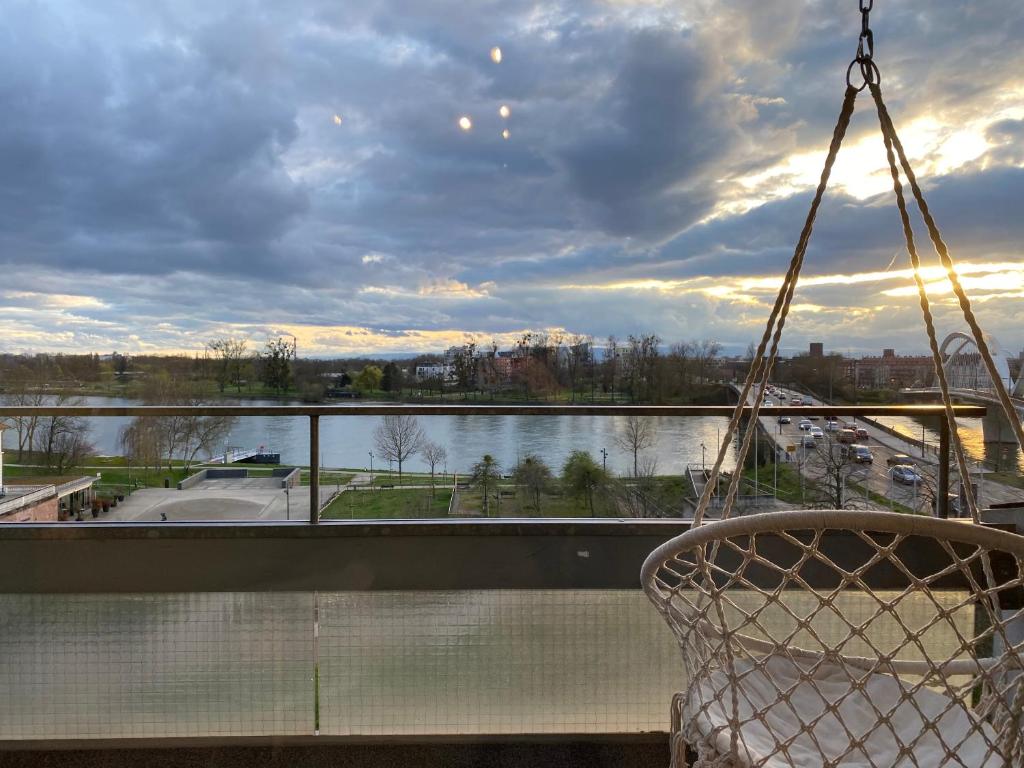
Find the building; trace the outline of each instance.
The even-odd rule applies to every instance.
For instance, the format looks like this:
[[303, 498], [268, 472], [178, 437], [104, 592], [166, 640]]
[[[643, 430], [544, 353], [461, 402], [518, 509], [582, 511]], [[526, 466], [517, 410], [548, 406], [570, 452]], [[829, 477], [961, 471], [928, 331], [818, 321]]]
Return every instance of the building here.
[[418, 381], [441, 380], [449, 383], [455, 380], [455, 366], [448, 363], [434, 363], [415, 366], [415, 376]]
[[824, 356], [824, 347], [822, 342], [811, 342], [809, 346], [809, 356], [811, 357], [820, 358]]
[[934, 375], [934, 368], [931, 355], [897, 355], [893, 348], [885, 348], [880, 356], [870, 356], [846, 361], [846, 373], [857, 389], [899, 389], [909, 387], [932, 386]]

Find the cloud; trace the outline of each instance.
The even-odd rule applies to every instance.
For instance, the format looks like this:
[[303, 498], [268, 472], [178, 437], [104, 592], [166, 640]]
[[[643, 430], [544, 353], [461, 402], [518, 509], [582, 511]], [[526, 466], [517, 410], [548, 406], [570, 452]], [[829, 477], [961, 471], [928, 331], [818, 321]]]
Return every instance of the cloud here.
[[[841, 99], [842, 77], [860, 28], [857, 10], [803, 0], [705, 0], [681, 5], [630, 1], [430, 3], [378, 0], [348, 5], [316, 0], [298, 6], [251, 0], [240, 6], [190, 1], [164, 5], [14, 0], [5, 10], [6, 44], [0, 47], [0, 198], [1, 348], [14, 349], [200, 348], [212, 334], [269, 332], [286, 326], [324, 355], [378, 342], [391, 350], [442, 346], [462, 334], [506, 338], [532, 327], [605, 335], [655, 331], [668, 341], [704, 335], [743, 347], [765, 319], [770, 293], [755, 282], [781, 274], [790, 257]], [[1017, 204], [1024, 188], [1023, 6], [1009, 0], [943, 6], [915, 0], [876, 9], [873, 18], [886, 97], [955, 255], [977, 264], [1024, 262]], [[806, 267], [806, 276], [869, 275], [907, 264], [875, 118], [865, 94], [818, 221]], [[889, 295], [872, 279], [852, 279], [845, 285], [807, 282], [792, 327], [794, 345], [815, 334], [841, 336], [867, 348], [913, 343], [914, 324], [895, 326], [890, 318], [914, 317], [913, 296]], [[1009, 347], [1022, 342], [1013, 292], [985, 282], [980, 310]], [[472, 131], [459, 131], [455, 122], [463, 113], [473, 120]], [[494, 44], [504, 51], [500, 65], [489, 58]], [[940, 300], [942, 322], [955, 321]]]

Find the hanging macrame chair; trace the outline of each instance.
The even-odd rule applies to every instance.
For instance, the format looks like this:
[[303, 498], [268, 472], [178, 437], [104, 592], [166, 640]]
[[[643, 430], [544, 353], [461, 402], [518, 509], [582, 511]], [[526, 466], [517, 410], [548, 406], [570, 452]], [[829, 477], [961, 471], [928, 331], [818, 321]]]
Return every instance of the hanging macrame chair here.
[[[883, 102], [868, 18], [872, 0], [860, 0], [863, 22], [857, 58], [850, 65], [842, 108], [812, 205], [689, 530], [653, 551], [642, 567], [642, 587], [673, 630], [682, 652], [687, 685], [672, 701], [672, 765], [685, 766], [688, 753], [696, 755], [696, 766], [962, 766], [969, 768], [1024, 765], [1024, 663], [1024, 611], [1006, 608], [1024, 589], [1024, 536], [982, 526], [959, 434], [900, 178], [902, 168], [989, 376], [1000, 382], [993, 358]], [[885, 512], [842, 510], [798, 510], [730, 518], [742, 473], [733, 471], [719, 520], [705, 520], [711, 496], [746, 408], [750, 425], [756, 425], [762, 398], [749, 395], [765, 391], [817, 212], [858, 95], [867, 86], [875, 104], [951, 440], [972, 523]], [[1024, 445], [1021, 420], [1004, 388], [995, 387], [1018, 442]], [[736, 461], [742, 466], [756, 428], [746, 429]], [[859, 69], [864, 83], [854, 87], [849, 78]]]

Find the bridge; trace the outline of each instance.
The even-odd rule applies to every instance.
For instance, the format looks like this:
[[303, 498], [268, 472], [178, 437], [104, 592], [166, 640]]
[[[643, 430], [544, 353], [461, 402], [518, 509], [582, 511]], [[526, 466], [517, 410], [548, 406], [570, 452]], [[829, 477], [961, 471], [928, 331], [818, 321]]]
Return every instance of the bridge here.
[[[996, 339], [990, 336], [985, 338], [1000, 378], [997, 382], [992, 379], [982, 359], [974, 338], [962, 332], [953, 332], [945, 338], [940, 347], [944, 370], [951, 395], [955, 401], [990, 406], [987, 415], [983, 417], [983, 436], [986, 443], [1015, 442], [1012, 431], [1009, 427], [999, 399], [998, 388], [1007, 391], [1018, 412], [1024, 416], [1024, 374], [1019, 372], [1015, 380], [1010, 364], [1010, 358]], [[933, 386], [901, 389], [901, 395], [909, 397], [939, 397], [941, 393], [936, 379]]]

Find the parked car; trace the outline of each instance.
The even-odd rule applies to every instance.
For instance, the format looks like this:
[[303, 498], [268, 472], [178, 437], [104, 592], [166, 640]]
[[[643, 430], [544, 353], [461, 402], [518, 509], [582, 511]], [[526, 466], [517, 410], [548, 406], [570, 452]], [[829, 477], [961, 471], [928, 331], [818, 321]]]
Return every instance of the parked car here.
[[894, 465], [891, 470], [892, 477], [895, 482], [908, 485], [915, 485], [921, 482], [922, 478], [917, 472], [915, 467], [911, 465]]
[[852, 444], [856, 442], [856, 434], [854, 430], [845, 428], [839, 430], [837, 437], [837, 442], [844, 444]]
[[898, 466], [907, 466], [914, 467], [916, 463], [914, 459], [907, 455], [903, 454], [895, 454], [887, 459], [887, 466], [891, 467]]
[[824, 439], [825, 436], [823, 430], [819, 427], [814, 426], [810, 430], [810, 435], [816, 439]]
[[784, 415], [780, 415], [777, 420], [777, 424], [791, 424], [791, 417]]
[[802, 419], [798, 424], [798, 429], [805, 431], [809, 430], [814, 426], [810, 421], [806, 419]]
[[873, 456], [869, 448], [866, 446], [858, 444], [849, 445], [848, 454], [851, 460], [857, 463], [864, 463], [873, 464]]
[[869, 439], [869, 434], [867, 430], [863, 427], [859, 427], [855, 430], [857, 438], [861, 440], [865, 440]]

